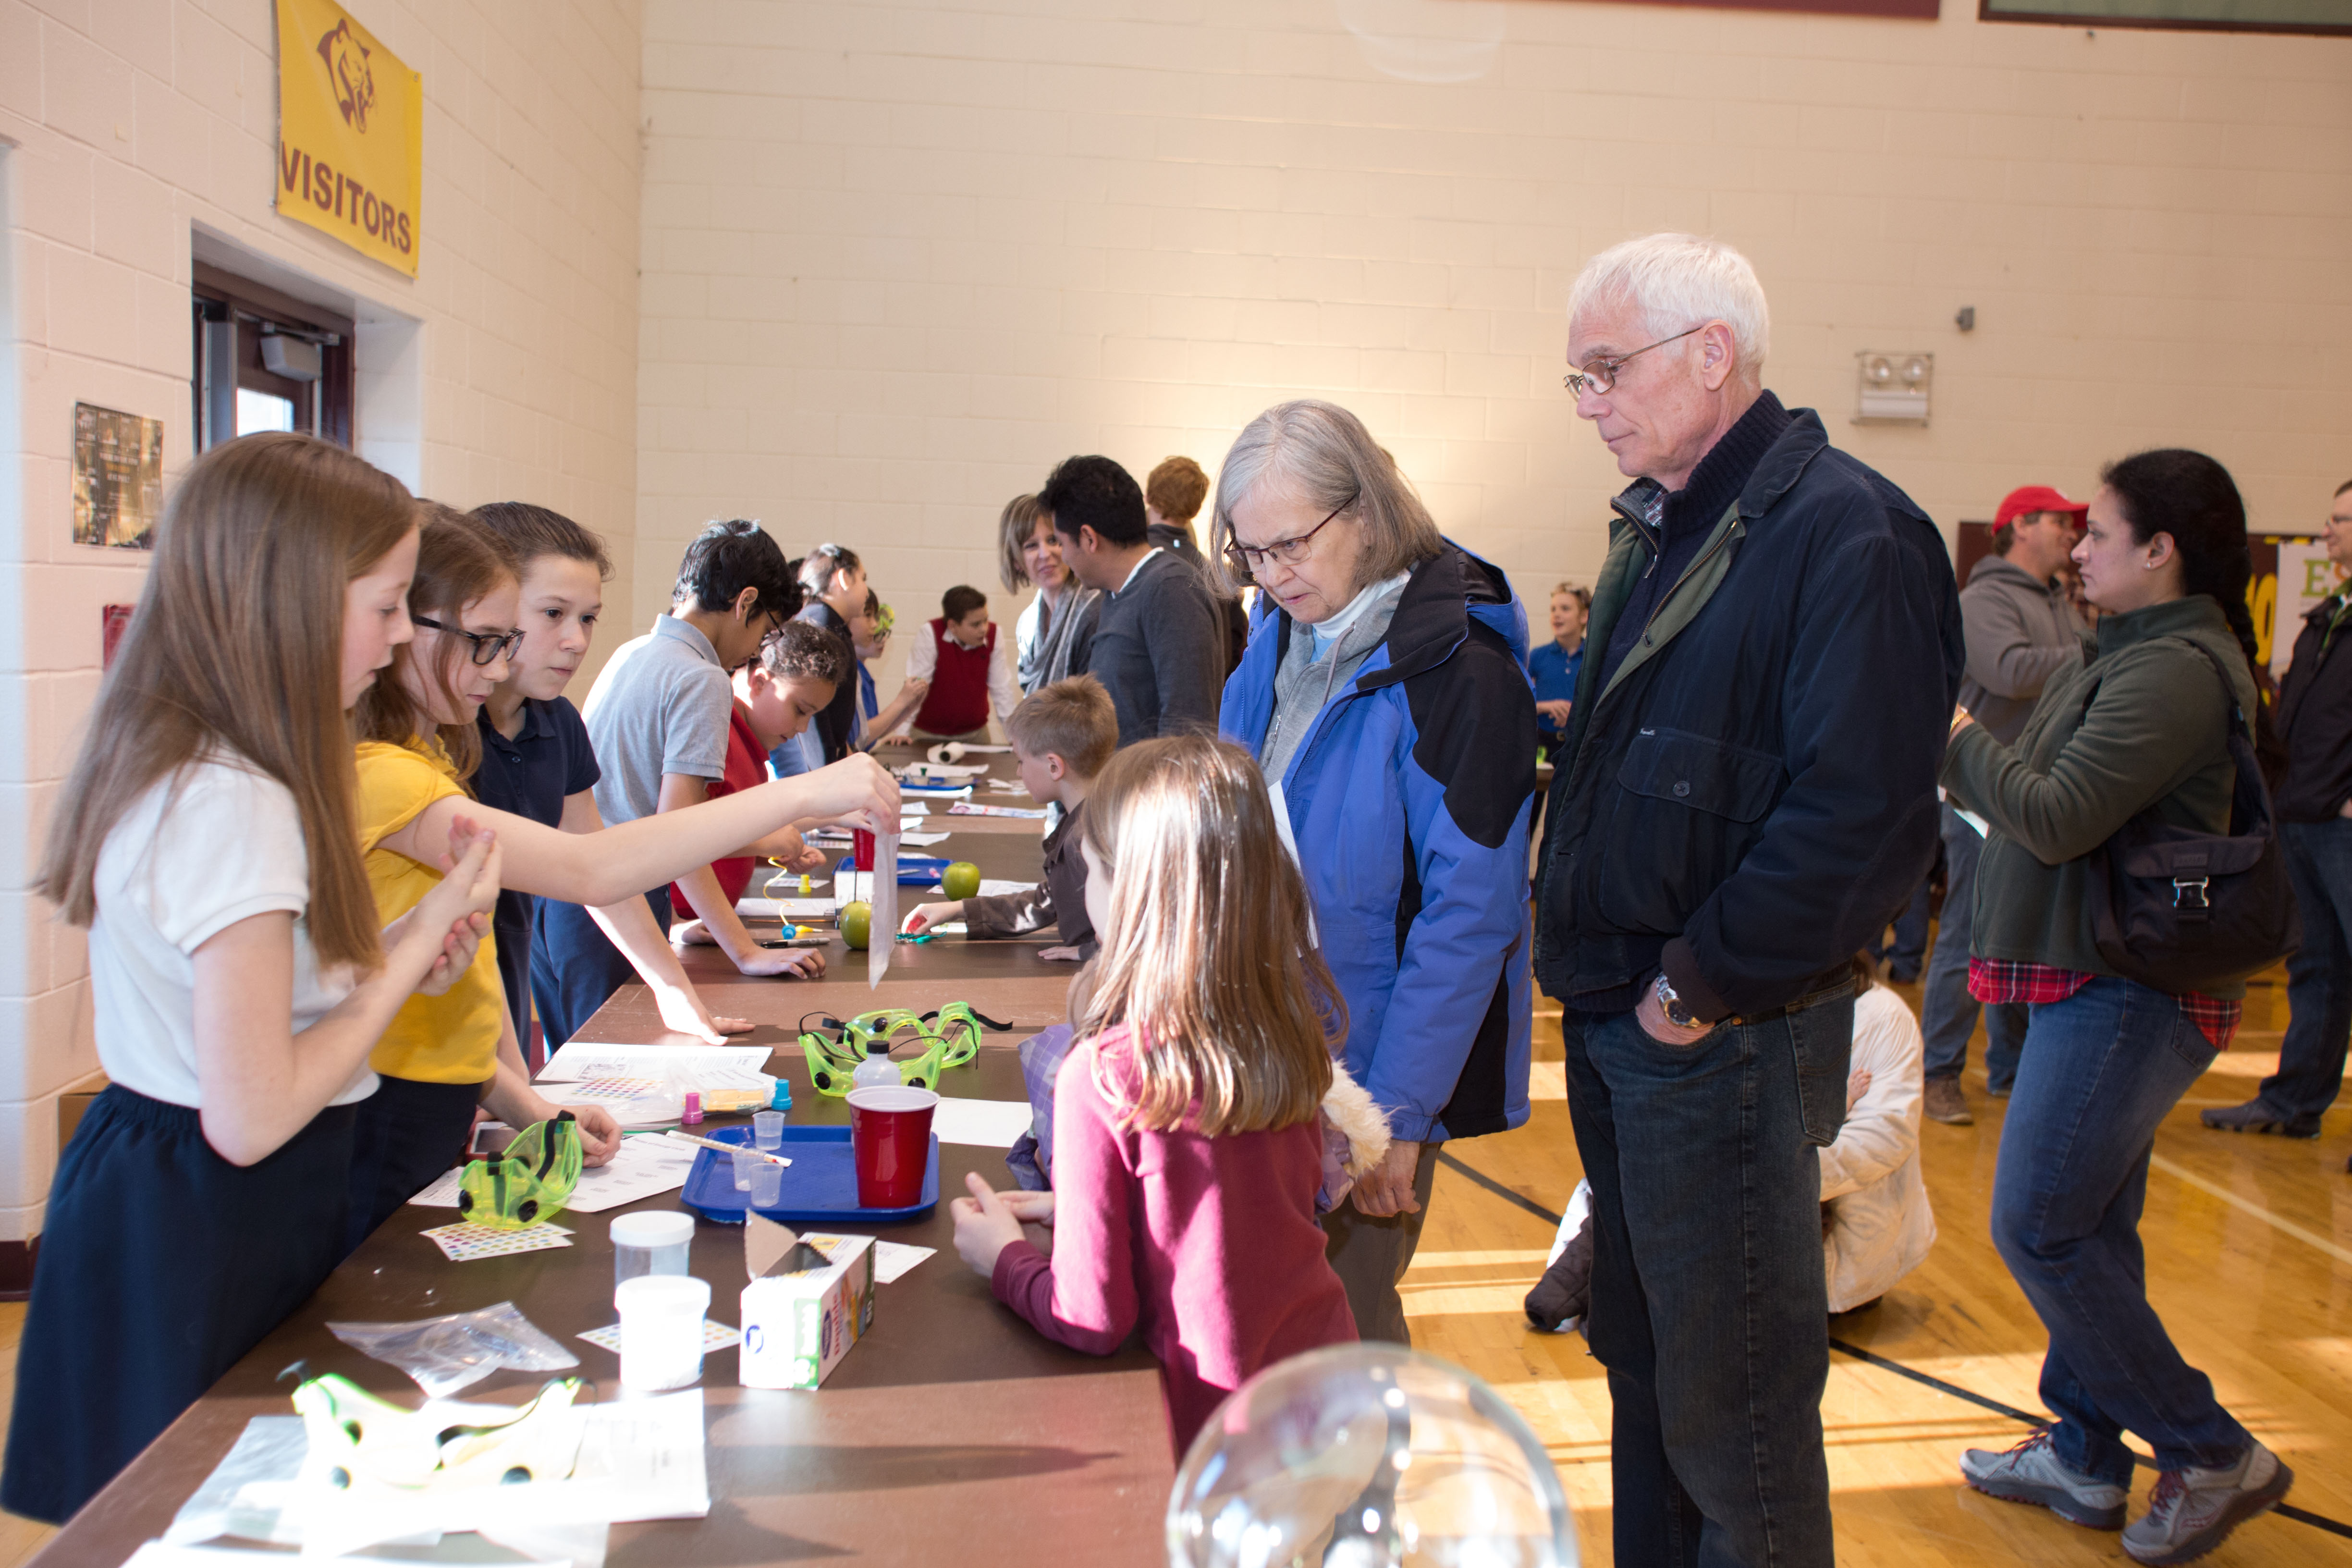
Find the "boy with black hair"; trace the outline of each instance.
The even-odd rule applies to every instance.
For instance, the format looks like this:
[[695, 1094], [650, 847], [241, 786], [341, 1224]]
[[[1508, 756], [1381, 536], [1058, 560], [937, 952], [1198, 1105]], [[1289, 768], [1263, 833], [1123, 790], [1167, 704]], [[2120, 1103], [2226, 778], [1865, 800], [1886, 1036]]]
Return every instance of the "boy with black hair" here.
[[942, 616], [929, 622], [928, 636], [919, 637], [908, 652], [907, 677], [929, 682], [929, 689], [913, 722], [916, 734], [922, 739], [983, 739], [992, 706], [999, 718], [1008, 719], [1022, 700], [1009, 638], [1000, 637], [998, 628], [988, 617], [986, 596], [974, 587], [961, 584], [949, 589], [942, 597]]
[[1052, 472], [1039, 496], [1064, 542], [1064, 561], [1081, 583], [1104, 593], [1087, 668], [1109, 693], [1118, 719], [1118, 744], [1186, 732], [1214, 731], [1226, 658], [1223, 623], [1202, 575], [1168, 550], [1150, 542], [1143, 494], [1131, 475], [1107, 456], [1082, 456], [1067, 458]]
[[[701, 804], [711, 783], [724, 777], [733, 698], [729, 672], [757, 656], [763, 638], [799, 611], [802, 595], [781, 550], [757, 522], [737, 520], [709, 523], [684, 552], [669, 613], [657, 616], [650, 632], [619, 647], [599, 674], [582, 712], [602, 773], [593, 792], [604, 823], [613, 825]], [[629, 962], [578, 905], [541, 899], [536, 909], [539, 963], [533, 985], [550, 1049], [566, 1040], [635, 973]], [[728, 954], [746, 974], [800, 973], [799, 954], [749, 946]], [[698, 900], [716, 906], [722, 895], [707, 866], [680, 879]], [[673, 920], [667, 887], [646, 893], [658, 924], [667, 930]]]

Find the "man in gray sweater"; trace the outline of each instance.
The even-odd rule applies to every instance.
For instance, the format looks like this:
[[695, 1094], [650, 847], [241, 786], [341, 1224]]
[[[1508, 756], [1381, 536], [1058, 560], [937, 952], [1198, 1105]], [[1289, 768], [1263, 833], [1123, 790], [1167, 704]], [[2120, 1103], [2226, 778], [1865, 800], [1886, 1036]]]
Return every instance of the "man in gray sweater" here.
[[1117, 714], [1120, 747], [1143, 740], [1193, 731], [1214, 733], [1226, 659], [1223, 620], [1199, 571], [1150, 539], [1143, 493], [1131, 475], [1107, 456], [1068, 458], [1053, 471], [1038, 497], [1064, 542], [1065, 562], [1082, 584], [1104, 594], [1086, 669], [1109, 691]]
[[[1960, 595], [1968, 659], [1958, 703], [2004, 745], [2015, 742], [2050, 678], [2085, 661], [2088, 634], [2059, 580], [2086, 508], [2048, 487], [2030, 486], [2013, 490], [1999, 506], [1992, 538], [1994, 554], [1978, 562]], [[1968, 990], [1972, 906], [1983, 834], [1947, 803], [1941, 812], [1948, 883], [1940, 927], [1926, 976], [1922, 1010], [1925, 1084], [1924, 1114], [1939, 1122], [1968, 1125], [1973, 1119], [1958, 1080], [1980, 1007]], [[2005, 1096], [2016, 1072], [2027, 1023], [2023, 1005], [1996, 1004], [1984, 1006], [1988, 1085], [1996, 1096]]]

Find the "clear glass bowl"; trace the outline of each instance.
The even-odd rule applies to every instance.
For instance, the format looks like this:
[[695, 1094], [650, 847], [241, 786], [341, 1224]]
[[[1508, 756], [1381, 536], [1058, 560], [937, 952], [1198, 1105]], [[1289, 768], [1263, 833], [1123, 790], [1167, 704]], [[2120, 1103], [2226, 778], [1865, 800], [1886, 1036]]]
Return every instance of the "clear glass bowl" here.
[[1545, 1448], [1522, 1418], [1480, 1378], [1448, 1363], [1391, 1343], [1363, 1343], [1314, 1351], [1265, 1370], [1231, 1395], [1197, 1436], [1179, 1470], [1165, 1521], [1171, 1568], [1573, 1568], [1579, 1560], [1568, 1502]]

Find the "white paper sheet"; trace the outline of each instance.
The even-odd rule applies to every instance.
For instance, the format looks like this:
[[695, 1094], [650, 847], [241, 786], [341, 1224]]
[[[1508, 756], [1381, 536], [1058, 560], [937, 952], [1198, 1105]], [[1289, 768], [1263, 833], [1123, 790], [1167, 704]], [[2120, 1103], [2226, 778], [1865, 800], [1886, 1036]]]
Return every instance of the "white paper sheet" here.
[[1042, 821], [1048, 814], [1046, 807], [1025, 808], [978, 804], [967, 800], [955, 803], [950, 808], [950, 814], [956, 816], [976, 816]]
[[1030, 1102], [941, 1097], [933, 1114], [932, 1131], [941, 1142], [1007, 1149], [1032, 1127], [1034, 1113]]
[[877, 836], [869, 931], [869, 988], [877, 987], [887, 971], [897, 944], [893, 938], [898, 928], [898, 869], [899, 837], [896, 833]]
[[926, 847], [943, 842], [950, 836], [945, 832], [928, 833], [918, 831], [902, 833], [900, 840], [901, 846]]
[[877, 1239], [874, 1243], [876, 1277], [877, 1284], [890, 1284], [935, 1254], [936, 1249]]
[[999, 897], [1025, 892], [1034, 888], [1037, 884], [1022, 880], [993, 879], [982, 878], [980, 885], [979, 895], [984, 897]]
[[697, 1087], [752, 1089], [771, 1052], [769, 1047], [677, 1047], [571, 1041], [561, 1047], [538, 1076], [539, 1081], [551, 1083], [576, 1082], [606, 1078], [666, 1078], [674, 1068], [693, 1074]]
[[806, 898], [773, 899], [747, 897], [737, 901], [737, 912], [741, 918], [779, 920], [796, 922], [832, 919], [837, 911], [837, 904], [832, 898], [814, 897]]
[[[308, 1490], [297, 1479], [307, 1450], [299, 1416], [256, 1416], [220, 1468], [236, 1473], [208, 1479], [166, 1531], [166, 1554], [145, 1559], [143, 1568], [214, 1568], [246, 1558], [184, 1548], [227, 1534], [306, 1548], [304, 1562], [339, 1561], [334, 1554], [404, 1538], [471, 1532], [513, 1543], [576, 1527], [644, 1520], [705, 1517], [709, 1509], [701, 1389], [577, 1407], [583, 1436], [572, 1476], [563, 1480], [388, 1496]], [[512, 1407], [450, 1401], [436, 1405], [456, 1420], [505, 1417]], [[458, 1552], [436, 1560], [480, 1562], [480, 1554]], [[265, 1561], [283, 1566], [289, 1558], [272, 1553]]]

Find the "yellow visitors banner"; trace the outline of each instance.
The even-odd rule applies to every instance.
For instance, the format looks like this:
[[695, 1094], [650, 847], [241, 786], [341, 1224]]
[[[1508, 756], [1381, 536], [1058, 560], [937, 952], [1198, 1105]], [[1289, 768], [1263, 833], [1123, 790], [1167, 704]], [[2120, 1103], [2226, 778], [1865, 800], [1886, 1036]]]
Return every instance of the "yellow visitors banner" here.
[[280, 75], [277, 208], [409, 275], [415, 275], [420, 240], [422, 80], [333, 0], [277, 0]]

